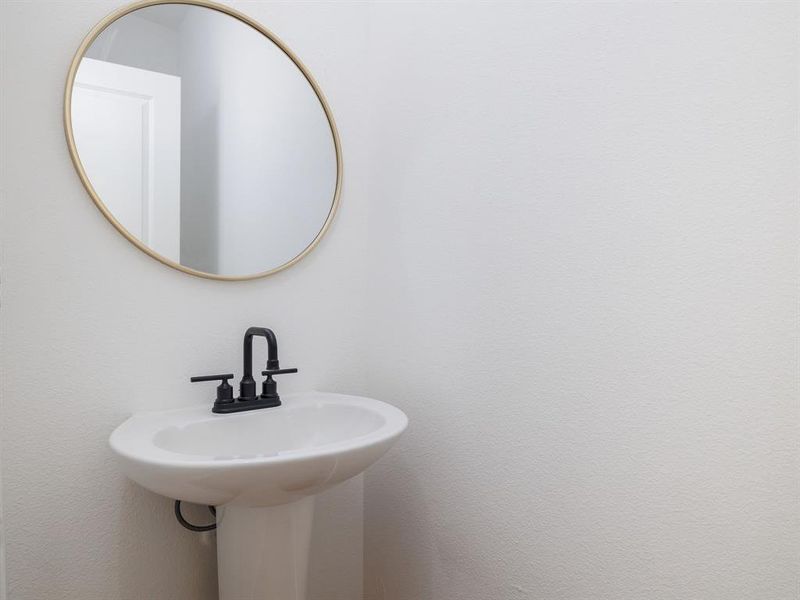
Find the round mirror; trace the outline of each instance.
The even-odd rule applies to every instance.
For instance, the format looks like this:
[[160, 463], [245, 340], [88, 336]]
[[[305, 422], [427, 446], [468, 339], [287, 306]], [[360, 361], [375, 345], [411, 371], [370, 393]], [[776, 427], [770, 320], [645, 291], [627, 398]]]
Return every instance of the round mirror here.
[[247, 279], [267, 275], [292, 265], [313, 248], [328, 227], [336, 209], [341, 182], [341, 159], [338, 137], [329, 107], [313, 78], [292, 52], [261, 25], [228, 8], [199, 1], [170, 3], [156, 0], [124, 8], [97, 25], [81, 45], [69, 72], [65, 101], [65, 125], [71, 157], [92, 199], [114, 226], [137, 247], [172, 267], [200, 276], [219, 279]]

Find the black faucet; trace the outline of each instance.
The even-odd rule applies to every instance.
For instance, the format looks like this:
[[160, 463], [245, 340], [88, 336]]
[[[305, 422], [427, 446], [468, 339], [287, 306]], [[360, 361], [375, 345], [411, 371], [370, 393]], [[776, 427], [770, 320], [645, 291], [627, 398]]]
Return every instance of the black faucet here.
[[[249, 327], [245, 333], [243, 343], [243, 375], [240, 385], [240, 397], [233, 399], [233, 389], [227, 381], [235, 376], [231, 374], [191, 377], [190, 382], [213, 381], [222, 381], [217, 388], [217, 398], [211, 411], [217, 413], [228, 413], [280, 406], [281, 402], [277, 390], [277, 383], [273, 380], [274, 375], [293, 373], [297, 372], [297, 368], [281, 369], [279, 364], [277, 342], [274, 332], [268, 328], [258, 327]], [[256, 396], [256, 383], [252, 374], [252, 340], [255, 335], [266, 338], [268, 349], [266, 368], [261, 374], [267, 377], [262, 384], [262, 393]]]

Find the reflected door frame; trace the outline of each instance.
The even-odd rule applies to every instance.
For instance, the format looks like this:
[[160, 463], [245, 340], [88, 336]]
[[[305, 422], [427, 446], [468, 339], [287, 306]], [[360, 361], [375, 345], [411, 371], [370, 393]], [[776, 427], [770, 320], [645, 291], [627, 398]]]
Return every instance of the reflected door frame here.
[[92, 186], [119, 223], [132, 235], [163, 256], [176, 262], [180, 262], [180, 220], [181, 82], [180, 77], [84, 57], [76, 74], [72, 96], [72, 112], [76, 146], [87, 171], [92, 173]]

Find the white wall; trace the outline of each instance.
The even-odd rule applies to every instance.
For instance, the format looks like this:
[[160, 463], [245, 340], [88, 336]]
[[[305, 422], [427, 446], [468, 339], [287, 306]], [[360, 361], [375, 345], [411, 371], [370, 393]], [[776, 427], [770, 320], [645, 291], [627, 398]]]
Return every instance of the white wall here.
[[125, 20], [111, 23], [95, 40], [84, 54], [88, 57], [172, 75], [180, 75], [179, 64], [179, 50], [174, 29], [151, 19], [144, 18], [139, 14], [134, 13], [126, 16]]
[[370, 312], [369, 392], [407, 410], [412, 427], [396, 448], [366, 476], [366, 595], [370, 600], [607, 599], [790, 600], [799, 594], [797, 300], [798, 296], [798, 102], [797, 3], [533, 3], [380, 3], [371, 10], [371, 139], [369, 248]]
[[[292, 269], [266, 280], [234, 285], [194, 279], [166, 269], [125, 243], [91, 205], [69, 162], [59, 120], [61, 87], [73, 48], [113, 3], [6, 3], [3, 19], [15, 23], [7, 34], [4, 143], [6, 167], [2, 219], [3, 487], [10, 600], [129, 598], [213, 598], [211, 550], [174, 526], [168, 503], [119, 478], [104, 444], [107, 433], [131, 411], [206, 400], [185, 384], [188, 375], [238, 363], [239, 331], [256, 321], [277, 328], [283, 356], [305, 371], [286, 385], [368, 393], [399, 405], [413, 420], [406, 437], [365, 476], [365, 595], [369, 600], [602, 599], [786, 600], [796, 596], [798, 559], [797, 472], [797, 91], [796, 5], [785, 3], [234, 3], [278, 33], [309, 65], [331, 101], [343, 138], [347, 175], [341, 214], [320, 248]], [[314, 546], [313, 600], [359, 599], [360, 488], [355, 483], [321, 502]]]
[[[2, 164], [1, 264], [2, 412], [3, 502], [9, 600], [199, 600], [215, 598], [214, 546], [175, 524], [170, 501], [140, 489], [119, 474], [106, 443], [108, 433], [132, 411], [210, 402], [214, 390], [189, 385], [187, 377], [223, 368], [241, 372], [241, 337], [247, 325], [270, 325], [277, 333], [284, 362], [300, 368], [300, 375], [282, 381], [284, 391], [312, 388], [365, 393], [358, 329], [363, 311], [361, 243], [364, 218], [365, 140], [361, 38], [339, 39], [340, 27], [356, 25], [362, 17], [355, 7], [248, 4], [247, 13], [274, 27], [307, 62], [326, 91], [341, 127], [351, 180], [339, 217], [319, 248], [291, 270], [268, 279], [234, 284], [196, 279], [160, 265], [123, 240], [92, 205], [69, 160], [62, 125], [63, 84], [74, 51], [93, 24], [122, 2], [3, 2]], [[315, 600], [352, 600], [361, 596], [362, 482], [358, 480], [319, 498], [312, 561], [311, 597]]]

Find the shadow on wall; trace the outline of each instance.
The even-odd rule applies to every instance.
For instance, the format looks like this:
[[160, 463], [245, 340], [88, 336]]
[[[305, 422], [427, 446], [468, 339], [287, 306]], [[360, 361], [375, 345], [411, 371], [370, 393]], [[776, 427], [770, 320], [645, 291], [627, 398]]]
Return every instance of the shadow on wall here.
[[[173, 511], [173, 500], [160, 496], [126, 480], [119, 496], [119, 512], [116, 530], [111, 533], [116, 543], [119, 584], [119, 599], [124, 600], [162, 599], [179, 600], [217, 600], [216, 546], [213, 533], [194, 533], [184, 529], [176, 521]], [[209, 522], [206, 508], [186, 504], [185, 511], [186, 517], [193, 522]], [[142, 576], [148, 574], [167, 574], [159, 579]], [[156, 547], [141, 540], [160, 540]], [[164, 569], [165, 564], [172, 565], [172, 569]]]
[[[218, 144], [219, 116], [216, 106], [211, 106], [201, 115], [183, 119], [186, 123], [181, 132], [182, 153], [181, 186], [181, 219], [180, 262], [185, 266], [209, 273], [219, 273], [220, 242], [219, 235], [220, 212], [219, 199], [219, 160]], [[187, 115], [188, 111], [185, 107], [182, 114]], [[189, 94], [184, 94], [184, 100]]]
[[[436, 528], [431, 525], [433, 518], [425, 497], [425, 491], [411, 465], [403, 462], [401, 448], [395, 448], [392, 452], [395, 458], [391, 467], [392, 477], [370, 477], [369, 471], [365, 476], [365, 496], [371, 499], [371, 503], [365, 503], [365, 521], [368, 525], [367, 535], [373, 539], [373, 543], [367, 543], [364, 547], [379, 548], [365, 556], [364, 575], [364, 600], [390, 600], [394, 598], [435, 598], [433, 586], [433, 567], [441, 558], [436, 548]], [[397, 548], [408, 547], [409, 543], [416, 546], [415, 556], [403, 556], [396, 552]], [[391, 539], [395, 542], [390, 545], [380, 543], [382, 539]], [[380, 461], [372, 469], [380, 468]], [[378, 510], [369, 507], [385, 507]], [[391, 505], [392, 511], [384, 510]]]

